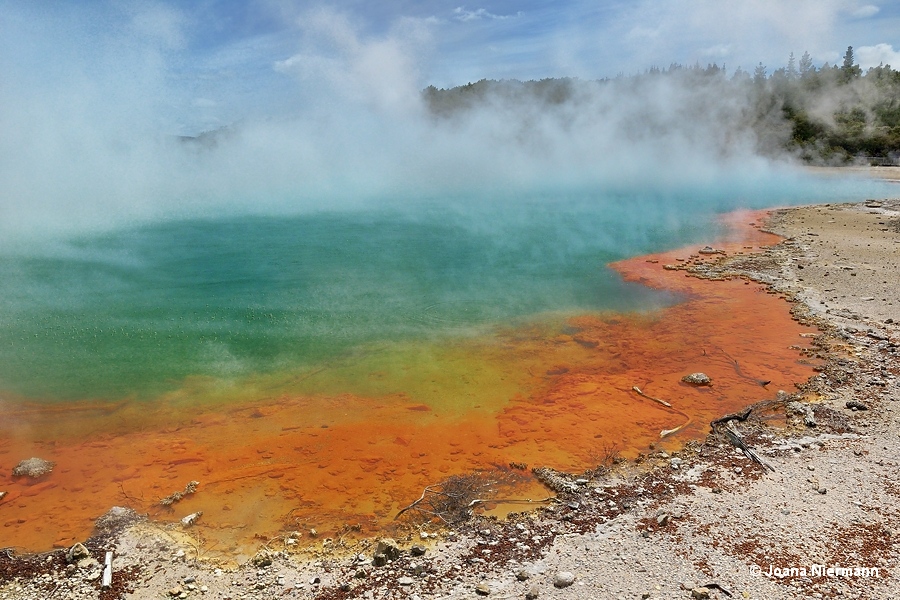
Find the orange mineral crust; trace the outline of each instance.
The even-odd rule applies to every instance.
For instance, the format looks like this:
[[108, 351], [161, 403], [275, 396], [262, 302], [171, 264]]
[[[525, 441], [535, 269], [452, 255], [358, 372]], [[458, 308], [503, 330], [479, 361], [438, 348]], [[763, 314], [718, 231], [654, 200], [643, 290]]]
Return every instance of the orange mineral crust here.
[[[241, 558], [278, 533], [298, 530], [310, 542], [309, 529], [317, 529], [318, 539], [373, 535], [392, 529], [397, 512], [420, 496], [425, 486], [480, 469], [504, 469], [518, 477], [520, 483], [502, 496], [538, 500], [550, 494], [510, 463], [579, 471], [595, 466], [614, 451], [633, 458], [653, 443], [669, 449], [706, 433], [710, 420], [786, 390], [814, 374], [795, 347], [810, 330], [791, 320], [788, 304], [759, 285], [742, 280], [706, 281], [663, 266], [706, 257], [693, 248], [627, 260], [612, 265], [624, 278], [684, 294], [682, 303], [645, 314], [587, 314], [554, 316], [452, 343], [453, 373], [480, 373], [470, 379], [461, 374], [450, 386], [438, 381], [428, 393], [401, 389], [409, 374], [397, 379], [397, 391], [375, 395], [282, 389], [276, 395], [247, 392], [223, 405], [167, 397], [153, 403], [132, 402], [54, 405], [0, 400], [0, 491], [9, 492], [0, 502], [1, 545], [36, 551], [70, 545], [90, 535], [93, 521], [114, 505], [128, 506], [162, 521], [175, 521], [193, 512], [204, 511], [192, 530], [202, 542], [205, 555]], [[731, 238], [714, 245], [728, 254], [747, 252], [779, 240], [746, 224], [761, 215], [744, 213], [732, 218]], [[11, 477], [14, 464], [33, 455], [56, 462], [53, 472], [36, 480]], [[193, 480], [201, 482], [197, 491], [166, 509], [158, 502]], [[682, 376], [699, 371], [711, 376], [713, 386], [697, 387], [681, 382]], [[637, 393], [634, 388], [673, 405], [669, 409]], [[679, 428], [663, 439], [660, 432]]]

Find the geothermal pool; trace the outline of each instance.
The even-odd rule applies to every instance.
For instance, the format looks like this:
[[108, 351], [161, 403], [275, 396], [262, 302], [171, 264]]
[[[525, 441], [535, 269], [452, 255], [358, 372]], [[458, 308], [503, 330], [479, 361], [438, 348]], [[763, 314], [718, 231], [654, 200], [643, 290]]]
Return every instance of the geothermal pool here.
[[[230, 215], [152, 222], [1, 247], [0, 274], [0, 492], [1, 545], [37, 551], [70, 545], [90, 534], [94, 519], [118, 504], [167, 522], [203, 510], [195, 530], [211, 555], [235, 556], [284, 531], [317, 529], [321, 537], [373, 535], [395, 526], [394, 515], [431, 483], [479, 470], [495, 470], [511, 477], [505, 497], [538, 500], [548, 493], [513, 463], [580, 471], [595, 466], [612, 450], [632, 457], [685, 419], [632, 393], [633, 385], [689, 414], [692, 424], [662, 442], [670, 447], [705, 433], [710, 419], [786, 390], [814, 373], [795, 348], [810, 331], [791, 320], [786, 302], [745, 281], [707, 282], [661, 268], [709, 243], [742, 253], [778, 240], [750, 225], [759, 215], [739, 212], [730, 226], [718, 216], [726, 210], [822, 199], [864, 199], [873, 183], [833, 186], [793, 181], [786, 188], [766, 183], [741, 190], [693, 190], [663, 195], [584, 191], [501, 199], [456, 198], [289, 215]], [[31, 455], [56, 462], [55, 471], [37, 481], [11, 477], [12, 466]], [[158, 502], [195, 479], [199, 490], [167, 510]], [[680, 384], [681, 375], [697, 371], [709, 373], [716, 385], [700, 389]], [[772, 382], [765, 389], [733, 368], [737, 359], [743, 374]]]

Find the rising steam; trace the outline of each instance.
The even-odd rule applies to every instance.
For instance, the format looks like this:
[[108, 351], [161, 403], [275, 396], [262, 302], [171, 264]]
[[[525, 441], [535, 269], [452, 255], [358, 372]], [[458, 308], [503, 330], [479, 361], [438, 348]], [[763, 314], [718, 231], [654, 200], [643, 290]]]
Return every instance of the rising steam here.
[[[298, 16], [296, 52], [264, 68], [266, 80], [291, 91], [292, 104], [276, 103], [239, 114], [226, 103], [197, 95], [216, 88], [211, 82], [183, 84], [175, 57], [185, 41], [178, 33], [178, 16], [159, 10], [124, 15], [115, 35], [76, 16], [35, 25], [26, 12], [14, 13], [6, 24], [7, 50], [0, 59], [6, 78], [0, 90], [0, 190], [0, 231], [4, 238], [43, 233], [95, 230], [161, 219], [249, 213], [291, 213], [471, 193], [515, 195], [532, 189], [651, 188], [703, 184], [731, 177], [753, 178], [771, 166], [755, 154], [755, 139], [739, 126], [747, 110], [746, 99], [711, 80], [703, 83], [684, 77], [576, 83], [572, 99], [558, 105], [522, 100], [510, 103], [488, 98], [476, 108], [453, 118], [437, 118], [424, 105], [418, 58], [429, 55], [428, 31], [419, 23], [401, 22], [386, 36], [366, 36], [347, 17], [325, 10]], [[52, 57], [53, 69], [32, 69], [36, 62]], [[213, 132], [187, 140], [204, 129]]]

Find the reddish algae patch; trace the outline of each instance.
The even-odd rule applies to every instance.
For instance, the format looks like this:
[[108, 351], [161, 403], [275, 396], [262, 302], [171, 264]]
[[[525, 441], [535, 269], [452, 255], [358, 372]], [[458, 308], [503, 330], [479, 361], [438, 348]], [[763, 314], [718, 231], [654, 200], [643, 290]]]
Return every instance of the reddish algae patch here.
[[[710, 420], [786, 390], [814, 374], [791, 346], [802, 342], [799, 334], [812, 331], [791, 319], [787, 303], [758, 284], [742, 280], [706, 281], [663, 266], [707, 258], [691, 248], [626, 260], [612, 265], [625, 279], [684, 294], [684, 302], [649, 314], [587, 314], [568, 317], [561, 327], [544, 323], [498, 330], [490, 338], [470, 341], [472, 362], [499, 361], [523, 377], [518, 393], [498, 403], [496, 398], [468, 410], [447, 416], [432, 405], [403, 393], [378, 397], [285, 393], [217, 407], [166, 401], [53, 405], [0, 400], [0, 491], [9, 492], [0, 502], [0, 545], [35, 551], [70, 545], [89, 536], [94, 520], [115, 505], [129, 506], [158, 520], [173, 521], [201, 509], [204, 515], [194, 528], [208, 556], [243, 556], [281, 531], [317, 529], [320, 537], [367, 536], [391, 529], [395, 513], [418, 497], [424, 486], [479, 469], [507, 469], [510, 463], [578, 471], [596, 466], [612, 450], [632, 458], [652, 444], [674, 449], [686, 440], [706, 434]], [[717, 242], [716, 248], [732, 255], [779, 241], [747, 224], [762, 217], [757, 213], [732, 214], [732, 239]], [[14, 464], [33, 455], [56, 462], [54, 471], [36, 481], [11, 477]], [[193, 480], [201, 481], [197, 492], [165, 510], [158, 502]], [[536, 500], [549, 494], [528, 477], [510, 494]], [[700, 371], [712, 377], [713, 386], [697, 387], [681, 382], [682, 375]], [[670, 402], [671, 410], [634, 392], [635, 385], [646, 395]], [[661, 440], [659, 432], [683, 426], [687, 427]]]

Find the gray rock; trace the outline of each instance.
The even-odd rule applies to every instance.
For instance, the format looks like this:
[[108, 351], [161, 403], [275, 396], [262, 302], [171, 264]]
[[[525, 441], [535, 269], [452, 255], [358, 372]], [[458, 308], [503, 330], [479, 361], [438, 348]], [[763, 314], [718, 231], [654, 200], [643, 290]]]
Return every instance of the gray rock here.
[[484, 582], [477, 584], [475, 590], [478, 595], [486, 596], [491, 594], [491, 590], [488, 584]]
[[55, 463], [36, 457], [33, 457], [22, 461], [14, 468], [12, 473], [14, 477], [20, 477], [25, 476], [33, 478], [37, 478], [50, 473], [55, 465]]
[[146, 519], [130, 508], [115, 506], [95, 521], [95, 526], [99, 531], [108, 532], [119, 531], [133, 524]]
[[271, 554], [267, 551], [263, 550], [254, 556], [251, 560], [251, 564], [258, 568], [266, 567], [272, 565], [273, 561]]
[[387, 558], [385, 554], [381, 553], [374, 553], [372, 562], [375, 567], [384, 567], [387, 563]]
[[684, 376], [681, 380], [686, 383], [698, 386], [708, 386], [712, 384], [712, 382], [709, 376], [701, 372], [697, 372]]
[[410, 554], [413, 556], [423, 556], [426, 552], [426, 547], [419, 545], [415, 545], [410, 548]]
[[189, 527], [196, 523], [200, 518], [203, 514], [203, 511], [197, 511], [186, 516], [181, 519], [182, 526]]
[[77, 543], [70, 548], [69, 548], [66, 554], [66, 559], [68, 563], [75, 563], [91, 556], [87, 548], [82, 543]]
[[401, 576], [398, 580], [399, 585], [404, 586], [410, 586], [414, 583], [414, 579], [410, 577], [406, 576], [402, 577]]
[[572, 573], [567, 571], [563, 571], [557, 573], [554, 578], [553, 583], [555, 587], [560, 588], [564, 588], [569, 586], [573, 584], [575, 580], [575, 575]]
[[708, 600], [710, 597], [709, 589], [705, 587], [699, 587], [691, 589], [691, 595], [692, 599], [697, 600]]
[[539, 596], [539, 589], [537, 586], [533, 586], [526, 592], [525, 596], [526, 600], [536, 600]]
[[520, 569], [516, 574], [516, 579], [519, 581], [525, 581], [529, 579], [530, 575], [527, 570], [523, 569]]
[[375, 555], [382, 554], [387, 561], [394, 561], [401, 557], [401, 551], [395, 540], [391, 538], [384, 538], [378, 541], [375, 551]]
[[867, 411], [869, 406], [859, 401], [855, 400], [851, 400], [845, 403], [846, 408], [854, 410], [863, 411]]
[[[100, 564], [97, 560], [92, 557], [88, 556], [88, 557], [83, 558], [76, 563], [79, 570], [87, 571], [91, 574], [96, 571], [99, 577]], [[92, 579], [96, 577], [91, 577]]]

